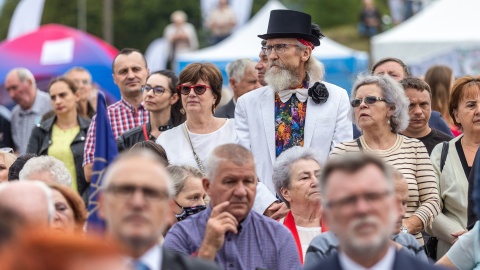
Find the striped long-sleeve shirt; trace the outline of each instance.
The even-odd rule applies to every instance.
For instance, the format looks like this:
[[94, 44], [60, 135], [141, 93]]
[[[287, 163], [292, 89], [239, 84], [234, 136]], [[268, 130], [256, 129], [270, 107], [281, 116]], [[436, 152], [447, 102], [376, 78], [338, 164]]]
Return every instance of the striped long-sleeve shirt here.
[[[397, 135], [397, 139], [392, 147], [386, 150], [374, 150], [369, 148], [363, 136], [359, 137], [364, 152], [373, 154], [379, 157], [402, 173], [407, 181], [409, 190], [408, 192], [409, 196], [407, 204], [407, 210], [404, 219], [413, 215], [417, 216], [423, 222], [424, 228], [431, 226], [433, 219], [440, 211], [440, 205], [436, 180], [432, 164], [425, 146], [419, 140], [401, 135]], [[332, 152], [332, 156], [350, 152], [361, 152], [355, 140], [338, 144]], [[417, 233], [415, 236], [421, 245], [424, 245], [421, 233]]]

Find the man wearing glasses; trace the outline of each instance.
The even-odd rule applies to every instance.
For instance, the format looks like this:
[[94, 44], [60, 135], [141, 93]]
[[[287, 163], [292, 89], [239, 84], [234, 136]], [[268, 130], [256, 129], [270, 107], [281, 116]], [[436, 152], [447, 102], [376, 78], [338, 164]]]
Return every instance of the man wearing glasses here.
[[394, 181], [392, 168], [387, 165], [382, 161], [375, 157], [361, 153], [350, 153], [350, 154], [332, 158], [323, 169], [320, 179], [320, 189], [322, 193], [323, 214], [328, 226], [338, 239], [339, 245], [338, 253], [333, 254], [321, 261], [313, 264], [306, 265], [305, 269], [329, 269], [333, 270], [346, 269], [392, 269], [396, 270], [405, 269], [440, 269], [419, 260], [401, 250], [397, 250], [395, 244], [390, 240], [390, 236], [396, 223], [398, 207], [394, 193]]
[[[315, 47], [320, 45], [320, 40], [323, 36], [317, 24], [312, 24], [310, 15], [300, 12], [288, 10], [271, 10], [267, 34], [258, 36], [268, 42], [263, 48], [264, 54], [268, 56], [269, 67], [264, 76], [267, 86], [248, 93], [239, 98], [235, 111], [236, 127], [239, 143], [252, 151], [256, 159], [258, 179], [265, 184], [274, 195], [275, 193], [272, 181], [273, 165], [277, 157], [284, 151], [294, 146], [301, 146], [315, 149], [324, 161], [337, 143], [352, 139], [352, 122], [348, 119], [349, 105], [347, 92], [341, 88], [323, 81], [324, 69], [322, 64], [312, 56], [312, 51]], [[259, 213], [286, 212], [279, 211], [278, 202], [257, 197], [254, 208]]]
[[173, 194], [173, 185], [164, 166], [151, 152], [144, 151], [131, 151], [119, 156], [117, 160], [110, 165], [103, 179], [102, 188], [103, 192], [100, 199], [100, 214], [107, 222], [107, 235], [110, 240], [123, 246], [127, 260], [136, 270], [185, 269], [220, 269], [212, 263], [189, 258], [164, 249], [158, 244], [161, 234], [172, 215], [169, 205]]

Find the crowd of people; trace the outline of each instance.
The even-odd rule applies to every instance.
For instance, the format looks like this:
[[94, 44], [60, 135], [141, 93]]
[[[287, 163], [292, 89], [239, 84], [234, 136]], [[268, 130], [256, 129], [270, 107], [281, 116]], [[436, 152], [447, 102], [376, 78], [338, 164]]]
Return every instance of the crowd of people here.
[[113, 61], [113, 79], [123, 98], [107, 108], [107, 114], [120, 154], [102, 174], [98, 214], [106, 223], [102, 238], [87, 237], [87, 211], [96, 143], [96, 108], [90, 99], [91, 75], [80, 66], [51, 81], [46, 92], [37, 89], [34, 76], [26, 68], [16, 68], [7, 74], [6, 89], [17, 105], [13, 110], [10, 128], [1, 132], [11, 134], [13, 144], [3, 139], [0, 154], [0, 269], [8, 269], [295, 269], [440, 269], [444, 268], [474, 269], [480, 264], [479, 231], [476, 213], [480, 214], [480, 198], [477, 150], [480, 145], [480, 77], [466, 76], [455, 79], [448, 67], [434, 66], [422, 79], [412, 77], [401, 59], [385, 58], [374, 64], [371, 72], [359, 75], [349, 95], [346, 90], [324, 81], [324, 66], [311, 55], [320, 44], [323, 34], [308, 14], [289, 10], [272, 10], [266, 34], [259, 35], [259, 62], [240, 58], [226, 66], [233, 97], [223, 107], [217, 108], [222, 98], [223, 79], [220, 70], [211, 63], [191, 63], [177, 75], [169, 70], [151, 72], [141, 51], [129, 48], [122, 49]]

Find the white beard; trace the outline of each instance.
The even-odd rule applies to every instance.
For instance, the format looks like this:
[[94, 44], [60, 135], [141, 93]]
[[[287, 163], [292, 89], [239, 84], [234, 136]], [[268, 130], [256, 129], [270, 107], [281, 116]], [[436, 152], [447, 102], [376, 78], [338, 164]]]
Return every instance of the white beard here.
[[288, 68], [282, 64], [277, 63], [276, 62], [277, 66], [269, 68], [265, 74], [265, 80], [269, 86], [273, 88], [275, 92], [279, 92], [279, 91], [288, 89], [297, 85], [298, 76], [294, 70]]

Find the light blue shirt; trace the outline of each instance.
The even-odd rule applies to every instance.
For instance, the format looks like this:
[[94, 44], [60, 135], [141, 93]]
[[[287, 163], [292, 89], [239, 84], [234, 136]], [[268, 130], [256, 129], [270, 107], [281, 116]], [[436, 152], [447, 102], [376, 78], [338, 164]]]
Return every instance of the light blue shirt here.
[[480, 269], [480, 243], [479, 232], [480, 226], [478, 220], [474, 227], [470, 231], [463, 235], [459, 237], [457, 241], [449, 250], [446, 254], [450, 260], [459, 270], [463, 270]]
[[132, 265], [134, 261], [139, 261], [141, 262], [148, 267], [149, 270], [161, 270], [162, 256], [162, 250], [160, 246], [161, 245], [155, 245], [152, 247], [138, 259], [136, 260], [132, 260]]
[[40, 124], [42, 116], [46, 113], [52, 110], [52, 108], [49, 94], [37, 89], [35, 100], [31, 108], [27, 110], [22, 109], [18, 104], [13, 108], [11, 116], [11, 131], [13, 140], [18, 151], [20, 156], [21, 155], [25, 154], [32, 130], [37, 124]]

